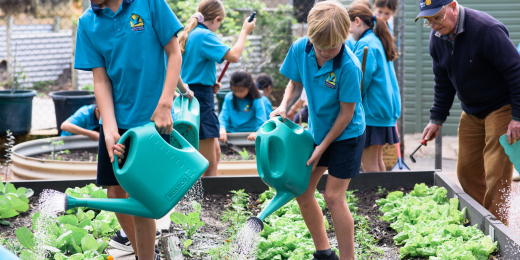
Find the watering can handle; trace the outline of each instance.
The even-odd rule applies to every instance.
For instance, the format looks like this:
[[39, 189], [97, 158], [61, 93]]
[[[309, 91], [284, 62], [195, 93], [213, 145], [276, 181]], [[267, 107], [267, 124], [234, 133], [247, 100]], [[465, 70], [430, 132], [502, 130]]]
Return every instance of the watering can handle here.
[[[268, 156], [257, 156], [259, 157], [256, 157], [260, 159], [260, 164], [265, 177], [268, 172], [270, 172], [270, 165]], [[268, 154], [269, 148], [269, 142], [270, 136], [269, 136], [265, 139], [260, 140], [262, 141], [260, 145], [261, 147], [261, 151], [266, 151], [262, 153], [264, 154]]]
[[[189, 107], [190, 103], [187, 97], [181, 96], [181, 111], [189, 111]], [[185, 113], [181, 113], [182, 116]], [[188, 102], [185, 102], [186, 101]]]
[[[134, 138], [136, 137], [134, 131], [126, 131], [119, 139], [117, 143], [118, 144], [124, 144], [125, 140], [131, 136]], [[118, 159], [119, 159], [117, 155], [114, 152], [114, 162], [112, 163], [113, 165], [113, 169], [115, 173], [119, 173], [121, 170], [119, 166]], [[128, 151], [126, 154], [127, 154], [128, 157]], [[125, 147], [126, 149], [129, 147]]]

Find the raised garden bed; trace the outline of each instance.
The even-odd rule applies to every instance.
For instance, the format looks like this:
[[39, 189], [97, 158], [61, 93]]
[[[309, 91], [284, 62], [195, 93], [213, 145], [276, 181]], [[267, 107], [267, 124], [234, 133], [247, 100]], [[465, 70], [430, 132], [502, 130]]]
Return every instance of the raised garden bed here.
[[[406, 192], [417, 183], [424, 183], [428, 186], [436, 185], [447, 189], [449, 198], [458, 198], [460, 202], [459, 209], [466, 207], [466, 217], [469, 225], [478, 224], [478, 228], [482, 230], [485, 235], [490, 235], [494, 241], [498, 241], [499, 255], [495, 255], [495, 259], [518, 259], [520, 255], [520, 238], [509, 229], [501, 223], [493, 219], [491, 215], [441, 173], [427, 172], [386, 172], [382, 173], [363, 173], [351, 182], [350, 190], [360, 190], [353, 194], [359, 199], [358, 206], [358, 214], [368, 217], [368, 222], [371, 229], [370, 234], [376, 239], [378, 247], [385, 248], [383, 257], [378, 257], [374, 259], [400, 259], [393, 243], [393, 238], [397, 233], [389, 227], [390, 223], [384, 222], [379, 219], [382, 214], [375, 205], [375, 200], [384, 197], [382, 193], [376, 194], [379, 186], [387, 191], [402, 190]], [[229, 191], [243, 189], [251, 195], [246, 210], [256, 215], [259, 211], [257, 198], [260, 193], [267, 190], [267, 186], [256, 176], [230, 177], [204, 177], [202, 183], [205, 193], [202, 205], [201, 220], [206, 223], [197, 233], [202, 234], [199, 241], [205, 241], [207, 247], [225, 242], [226, 236], [221, 234], [229, 224], [223, 224], [220, 216], [231, 203], [232, 195]], [[37, 195], [43, 189], [54, 189], [63, 191], [68, 187], [81, 187], [94, 181], [90, 180], [58, 181], [41, 181], [35, 182], [31, 181], [15, 182], [15, 186], [31, 187]], [[179, 226], [173, 225], [169, 232], [182, 236]], [[327, 175], [319, 183], [318, 189], [323, 191]], [[330, 216], [325, 208], [325, 214], [328, 218], [332, 231], [333, 225]], [[191, 252], [195, 252], [197, 242], [194, 238], [195, 243], [190, 248]], [[427, 259], [425, 258], [409, 258], [405, 259]], [[195, 255], [193, 259], [202, 259]]]

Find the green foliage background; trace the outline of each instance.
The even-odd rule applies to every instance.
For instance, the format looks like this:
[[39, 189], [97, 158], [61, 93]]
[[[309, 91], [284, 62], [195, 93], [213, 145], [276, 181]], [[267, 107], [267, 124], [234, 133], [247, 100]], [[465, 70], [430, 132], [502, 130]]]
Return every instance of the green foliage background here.
[[[225, 0], [223, 2], [226, 12], [226, 17], [216, 34], [221, 37], [232, 36], [236, 40], [241, 30], [243, 22], [253, 11], [257, 12], [256, 19], [257, 17], [256, 27], [252, 34], [262, 36], [262, 56], [259, 64], [255, 63], [253, 67], [261, 69], [259, 70], [272, 76], [275, 82], [275, 88], [284, 88], [289, 80], [279, 73], [279, 69], [292, 43], [297, 38], [290, 35], [292, 31], [291, 26], [297, 22], [293, 15], [292, 7], [288, 5], [279, 5], [275, 8], [267, 8], [266, 4], [258, 0]], [[195, 12], [200, 1], [166, 0], [166, 1], [184, 26], [189, 19]]]

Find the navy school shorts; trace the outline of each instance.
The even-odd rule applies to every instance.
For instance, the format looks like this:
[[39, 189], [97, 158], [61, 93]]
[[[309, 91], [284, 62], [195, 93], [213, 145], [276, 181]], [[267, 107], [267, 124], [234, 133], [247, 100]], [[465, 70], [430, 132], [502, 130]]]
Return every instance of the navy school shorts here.
[[366, 134], [364, 133], [360, 136], [331, 143], [325, 151], [319, 161], [317, 167], [328, 167], [328, 173], [333, 176], [340, 179], [348, 179], [356, 177], [360, 174], [361, 159], [362, 157], [365, 141]]
[[[105, 186], [119, 185], [114, 173], [110, 160], [106, 146], [105, 138], [103, 130], [103, 126], [100, 126], [99, 132], [100, 134], [99, 139], [98, 154], [97, 175], [96, 184], [99, 185], [107, 185]], [[127, 157], [126, 156], [130, 146], [130, 139], [127, 138], [124, 143], [125, 147], [125, 156], [122, 160], [120, 167], [123, 167]], [[165, 141], [169, 144], [170, 142], [170, 135], [161, 135]], [[119, 134], [122, 136], [128, 129], [118, 129]]]
[[219, 126], [219, 122], [217, 117], [215, 113], [215, 103], [213, 90], [210, 86], [198, 84], [189, 84], [189, 88], [194, 92], [194, 95], [197, 99], [200, 105], [200, 121], [199, 136], [199, 140], [203, 140], [209, 138], [220, 138]]

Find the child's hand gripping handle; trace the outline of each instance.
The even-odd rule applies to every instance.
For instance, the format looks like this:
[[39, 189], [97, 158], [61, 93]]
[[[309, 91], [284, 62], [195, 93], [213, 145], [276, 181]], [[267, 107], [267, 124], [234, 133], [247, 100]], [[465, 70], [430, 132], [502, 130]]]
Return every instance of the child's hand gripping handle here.
[[[128, 130], [121, 136], [117, 143], [118, 144], [124, 144], [126, 140], [126, 139], [131, 138], [130, 141], [134, 140], [138, 137], [137, 136], [135, 132], [136, 131]], [[112, 164], [113, 169], [115, 174], [121, 174], [127, 163], [126, 162], [122, 169], [121, 167], [120, 169], [118, 161], [119, 160], [118, 156], [114, 153], [114, 160]], [[130, 155], [130, 151], [128, 148], [130, 147], [125, 147], [126, 149], [126, 156], [127, 160]], [[154, 124], [153, 122], [154, 126], [155, 128], [155, 122]], [[132, 147], [132, 145], [129, 146]]]

